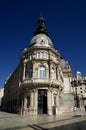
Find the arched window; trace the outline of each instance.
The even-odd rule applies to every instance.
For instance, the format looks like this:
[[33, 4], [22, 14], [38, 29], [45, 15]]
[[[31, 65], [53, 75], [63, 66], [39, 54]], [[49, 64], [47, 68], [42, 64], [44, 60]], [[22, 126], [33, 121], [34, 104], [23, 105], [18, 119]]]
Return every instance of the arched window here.
[[44, 79], [45, 77], [45, 67], [44, 66], [40, 66], [38, 70], [38, 78]]

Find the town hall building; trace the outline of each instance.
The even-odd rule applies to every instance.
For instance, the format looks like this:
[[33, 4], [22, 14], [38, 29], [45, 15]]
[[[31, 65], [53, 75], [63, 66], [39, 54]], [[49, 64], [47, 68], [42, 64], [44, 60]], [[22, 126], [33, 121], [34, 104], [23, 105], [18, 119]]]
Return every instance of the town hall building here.
[[51, 115], [55, 114], [59, 114], [66, 111], [73, 111], [74, 105], [74, 97], [71, 83], [72, 79], [72, 71], [68, 61], [65, 61], [57, 50], [55, 50], [54, 45], [55, 43], [52, 42], [49, 36], [48, 32], [46, 28], [45, 21], [43, 17], [40, 17], [37, 22], [37, 27], [28, 46], [28, 48], [25, 48], [20, 57], [20, 61], [19, 64], [15, 70], [8, 78], [5, 82], [4, 87], [4, 95], [2, 105], [3, 110], [10, 112], [15, 112], [24, 115], [31, 115], [46, 114]]

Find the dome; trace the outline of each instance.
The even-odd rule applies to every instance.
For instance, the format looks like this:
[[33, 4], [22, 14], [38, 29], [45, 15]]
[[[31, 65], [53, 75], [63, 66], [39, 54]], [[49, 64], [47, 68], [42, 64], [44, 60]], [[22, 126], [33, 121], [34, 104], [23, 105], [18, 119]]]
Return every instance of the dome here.
[[30, 42], [29, 47], [32, 46], [40, 46], [53, 47], [53, 45], [51, 39], [50, 39], [45, 25], [45, 21], [43, 17], [40, 17], [38, 20], [36, 30], [33, 36], [31, 41]]
[[32, 40], [30, 42], [29, 46], [33, 46], [31, 45], [36, 46], [45, 46], [50, 47], [48, 46], [53, 47], [53, 45], [51, 39], [45, 34], [40, 33], [42, 34], [38, 34], [34, 36], [33, 36]]
[[77, 71], [77, 74], [81, 75], [81, 72], [79, 71]]

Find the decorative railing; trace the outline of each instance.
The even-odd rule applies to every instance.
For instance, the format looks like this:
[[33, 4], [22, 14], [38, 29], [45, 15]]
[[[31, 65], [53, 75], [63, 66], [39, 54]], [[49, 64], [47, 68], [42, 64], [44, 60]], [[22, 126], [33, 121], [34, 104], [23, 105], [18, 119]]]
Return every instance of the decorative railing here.
[[52, 79], [47, 79], [33, 78], [27, 78], [25, 79], [20, 82], [19, 81], [19, 86], [23, 85], [27, 84], [25, 85], [32, 84], [46, 84], [52, 86], [52, 85], [55, 86], [56, 85], [61, 87], [62, 86], [62, 82], [59, 81], [55, 79], [56, 80]]

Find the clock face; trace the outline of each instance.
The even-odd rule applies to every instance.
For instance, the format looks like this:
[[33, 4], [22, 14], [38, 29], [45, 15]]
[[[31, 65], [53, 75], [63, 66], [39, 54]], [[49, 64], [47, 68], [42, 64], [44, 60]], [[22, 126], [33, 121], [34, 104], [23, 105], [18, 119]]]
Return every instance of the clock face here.
[[40, 42], [41, 46], [44, 46], [45, 44], [45, 42], [43, 40]]

